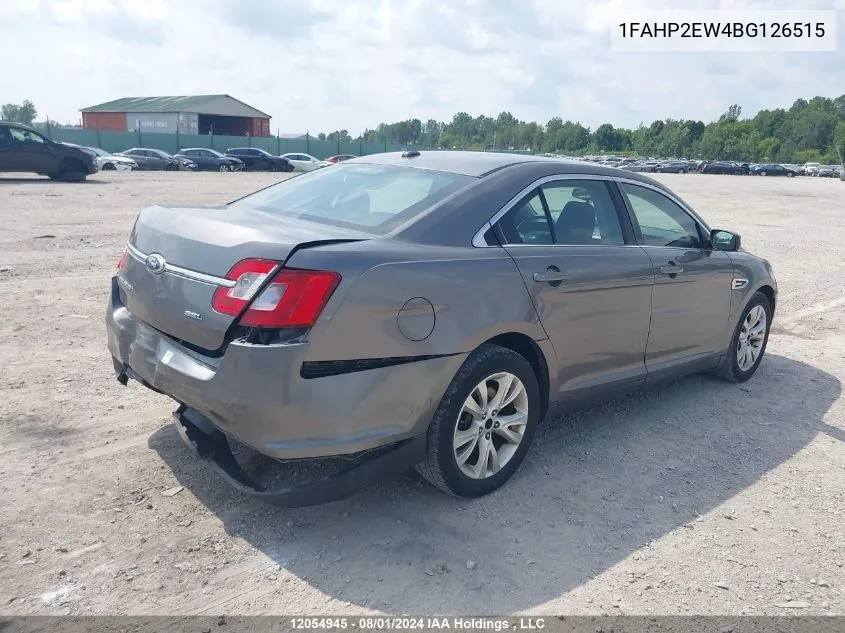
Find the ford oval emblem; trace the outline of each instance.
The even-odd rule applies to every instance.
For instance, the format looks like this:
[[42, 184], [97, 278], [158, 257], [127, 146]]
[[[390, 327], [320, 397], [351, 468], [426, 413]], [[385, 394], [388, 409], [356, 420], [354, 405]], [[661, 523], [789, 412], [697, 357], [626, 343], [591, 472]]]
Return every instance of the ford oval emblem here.
[[160, 254], [149, 254], [145, 260], [145, 265], [150, 272], [154, 274], [160, 274], [164, 272], [166, 267], [166, 261]]

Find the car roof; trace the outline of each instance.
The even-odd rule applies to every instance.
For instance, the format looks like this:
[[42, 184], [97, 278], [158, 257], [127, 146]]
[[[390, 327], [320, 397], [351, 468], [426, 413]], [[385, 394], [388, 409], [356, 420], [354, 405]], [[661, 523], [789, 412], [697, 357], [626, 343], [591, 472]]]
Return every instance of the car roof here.
[[37, 131], [33, 127], [22, 124], [17, 122], [7, 121], [0, 120], [0, 125], [3, 125], [11, 127], [15, 127], [33, 131]]
[[191, 147], [187, 148], [183, 148], [178, 151], [186, 151], [203, 150], [207, 150], [214, 151], [219, 153], [219, 150], [216, 150], [212, 148], [200, 147]]
[[615, 177], [638, 180], [665, 188], [656, 181], [636, 173], [613, 167], [583, 161], [531, 155], [475, 151], [428, 151], [420, 150], [418, 154], [405, 158], [402, 152], [391, 152], [358, 157], [345, 161], [343, 165], [366, 164], [391, 165], [412, 167], [454, 173], [479, 178], [500, 170], [515, 166], [533, 165], [547, 173], [551, 164], [558, 168], [553, 171], [558, 174], [579, 174]]
[[540, 156], [477, 151], [421, 150], [410, 157], [404, 157], [407, 152], [388, 152], [358, 157], [345, 161], [349, 164], [361, 163], [385, 165], [407, 166], [454, 173], [474, 177], [480, 177], [502, 168], [516, 164], [530, 162], [563, 162], [564, 159], [558, 159]]

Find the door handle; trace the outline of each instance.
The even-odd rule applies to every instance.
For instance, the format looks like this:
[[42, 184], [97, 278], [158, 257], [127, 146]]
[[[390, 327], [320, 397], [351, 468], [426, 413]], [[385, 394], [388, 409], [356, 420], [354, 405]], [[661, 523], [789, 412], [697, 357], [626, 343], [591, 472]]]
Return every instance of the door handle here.
[[682, 266], [676, 264], [670, 261], [667, 265], [663, 265], [659, 267], [660, 272], [671, 276], [676, 275], [680, 273], [684, 270]]
[[537, 272], [533, 273], [533, 278], [535, 282], [548, 283], [561, 282], [569, 278], [569, 275], [557, 270], [550, 269], [544, 272]]

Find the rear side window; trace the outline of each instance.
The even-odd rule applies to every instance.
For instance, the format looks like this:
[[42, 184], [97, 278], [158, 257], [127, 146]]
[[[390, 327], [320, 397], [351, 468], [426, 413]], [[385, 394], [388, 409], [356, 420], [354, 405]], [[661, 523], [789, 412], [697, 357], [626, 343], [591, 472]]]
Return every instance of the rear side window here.
[[415, 217], [436, 203], [472, 182], [473, 178], [457, 174], [419, 169], [408, 167], [352, 164], [335, 166], [330, 169], [316, 170], [282, 182], [237, 201], [232, 204], [252, 207], [274, 214], [297, 217], [379, 234], [384, 234]]
[[604, 181], [567, 179], [548, 183], [536, 189], [504, 216], [497, 225], [505, 244], [546, 245], [550, 244], [567, 245], [624, 245], [624, 237], [616, 207]]

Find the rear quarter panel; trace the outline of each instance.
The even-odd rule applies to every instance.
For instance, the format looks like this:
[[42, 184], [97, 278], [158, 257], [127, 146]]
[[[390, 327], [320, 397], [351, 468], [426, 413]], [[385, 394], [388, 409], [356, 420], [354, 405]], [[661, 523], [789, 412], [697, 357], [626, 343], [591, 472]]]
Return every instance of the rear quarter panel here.
[[[388, 240], [371, 241], [327, 246], [297, 251], [287, 263], [288, 267], [336, 270], [342, 274], [343, 281], [309, 335], [308, 361], [347, 360], [464, 353], [471, 351], [493, 336], [510, 332], [522, 333], [536, 341], [547, 338], [516, 266], [504, 249], [490, 248], [420, 246]], [[400, 330], [399, 313], [408, 300], [424, 298], [431, 306], [433, 330], [422, 340], [410, 340]], [[415, 319], [425, 322], [426, 302], [416, 301]]]

